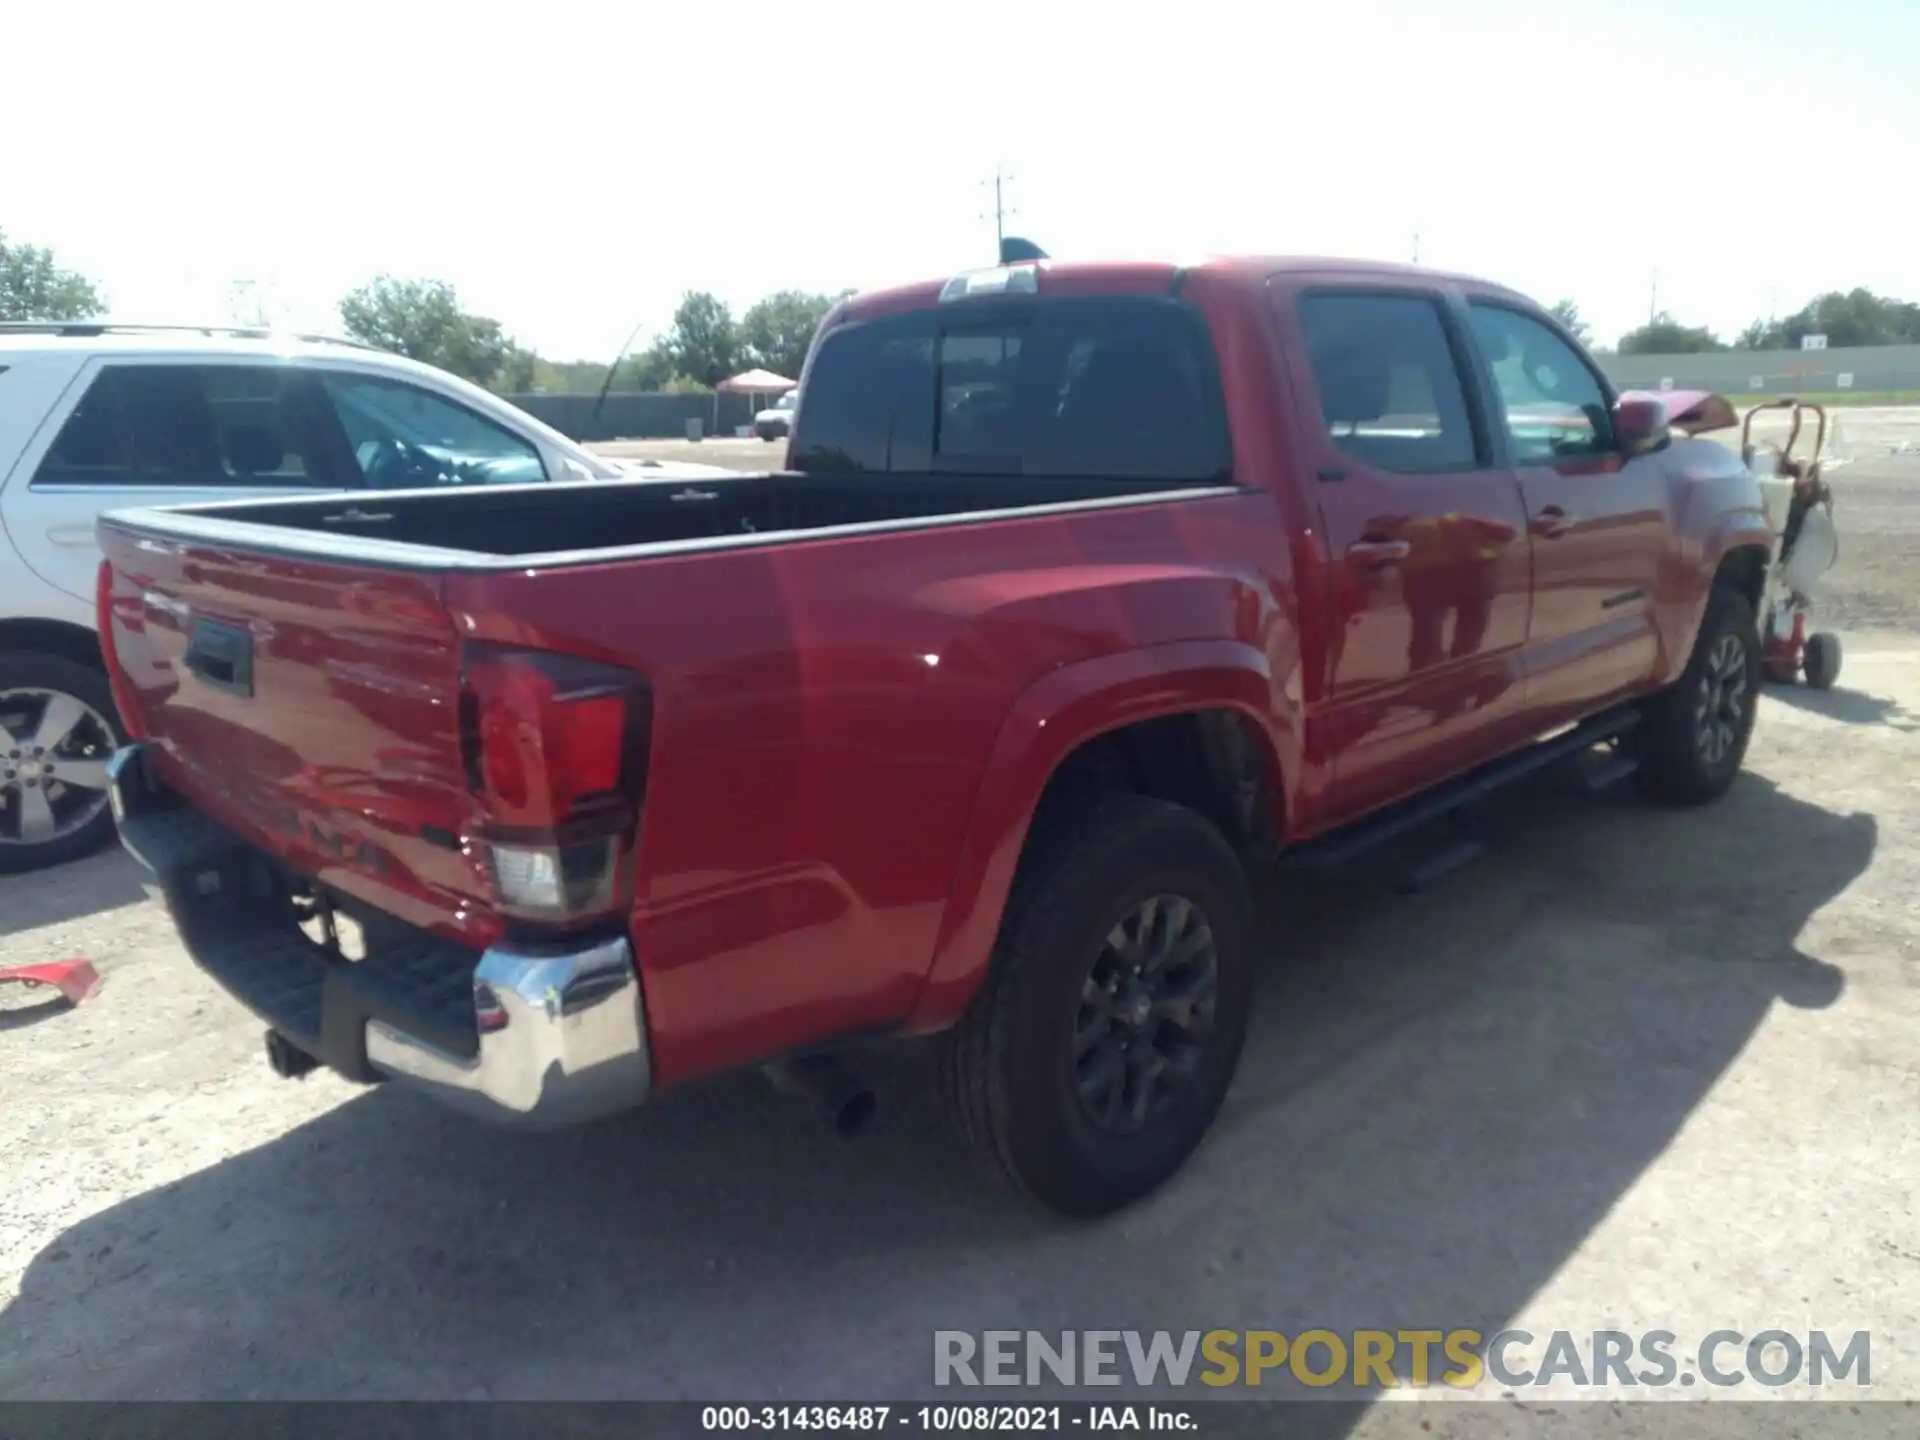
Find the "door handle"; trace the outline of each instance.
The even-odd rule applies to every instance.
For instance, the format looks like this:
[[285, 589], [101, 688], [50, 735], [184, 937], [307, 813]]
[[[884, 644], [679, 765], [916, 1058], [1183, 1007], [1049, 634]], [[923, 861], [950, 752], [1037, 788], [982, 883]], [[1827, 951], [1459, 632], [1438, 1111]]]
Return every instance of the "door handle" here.
[[1542, 508], [1533, 519], [1531, 527], [1533, 533], [1544, 538], [1557, 538], [1567, 533], [1572, 527], [1573, 523], [1562, 506], [1549, 505]]
[[1412, 547], [1409, 541], [1388, 539], [1363, 539], [1348, 546], [1345, 553], [1350, 562], [1371, 568], [1383, 568], [1401, 563], [1410, 556]]

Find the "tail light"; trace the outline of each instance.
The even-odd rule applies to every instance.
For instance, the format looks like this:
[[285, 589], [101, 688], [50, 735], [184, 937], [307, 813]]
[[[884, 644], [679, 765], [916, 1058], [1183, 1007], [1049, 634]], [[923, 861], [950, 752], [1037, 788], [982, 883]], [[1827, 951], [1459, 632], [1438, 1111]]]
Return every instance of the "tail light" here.
[[465, 651], [461, 724], [466, 775], [480, 811], [476, 834], [501, 913], [527, 920], [570, 926], [623, 913], [627, 905], [632, 851], [644, 795], [651, 721], [651, 694], [642, 677], [620, 668], [544, 652], [475, 644]]
[[125, 733], [132, 739], [145, 739], [146, 729], [135, 689], [123, 669], [116, 649], [114, 605], [114, 573], [110, 562], [103, 559], [98, 567], [96, 582], [96, 625], [111, 693]]

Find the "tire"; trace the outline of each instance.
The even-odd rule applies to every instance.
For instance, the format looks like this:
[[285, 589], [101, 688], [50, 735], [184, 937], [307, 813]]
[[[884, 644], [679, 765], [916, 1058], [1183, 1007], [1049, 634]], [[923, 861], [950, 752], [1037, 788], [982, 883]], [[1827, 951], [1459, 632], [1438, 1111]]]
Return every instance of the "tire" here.
[[1830, 633], [1817, 633], [1806, 640], [1803, 651], [1802, 668], [1805, 681], [1810, 688], [1823, 691], [1831, 689], [1837, 680], [1842, 665], [1842, 645], [1838, 636]]
[[[1029, 838], [986, 981], [962, 1022], [940, 1039], [942, 1088], [949, 1113], [976, 1155], [1031, 1200], [1067, 1216], [1089, 1217], [1113, 1211], [1149, 1193], [1177, 1171], [1201, 1141], [1224, 1101], [1244, 1042], [1251, 991], [1251, 904], [1243, 868], [1220, 832], [1194, 812], [1162, 801], [1128, 795], [1098, 800]], [[1142, 974], [1108, 940], [1116, 932], [1125, 941], [1167, 939], [1175, 958], [1160, 965], [1157, 998], [1152, 965]], [[1196, 943], [1203, 947], [1195, 958], [1181, 962], [1179, 951]], [[1118, 1085], [1098, 1082], [1118, 1065]]]
[[[62, 863], [96, 851], [114, 837], [115, 825], [102, 788], [96, 806], [87, 802], [93, 790], [65, 783], [57, 792], [43, 785], [42, 767], [51, 761], [56, 782], [61, 758], [86, 762], [92, 776], [124, 739], [108, 682], [100, 671], [60, 656], [36, 652], [0, 652], [0, 873], [18, 873]], [[45, 718], [49, 697], [64, 697], [89, 711], [42, 756], [33, 755], [36, 724]], [[28, 840], [24, 831], [30, 794], [44, 803], [60, 827], [46, 840]]]
[[1722, 796], [1738, 775], [1753, 729], [1763, 672], [1760, 640], [1751, 603], [1737, 590], [1717, 584], [1711, 592], [1692, 656], [1679, 681], [1646, 703], [1637, 743], [1640, 766], [1635, 776], [1643, 793], [1659, 802], [1677, 805], [1698, 805]]

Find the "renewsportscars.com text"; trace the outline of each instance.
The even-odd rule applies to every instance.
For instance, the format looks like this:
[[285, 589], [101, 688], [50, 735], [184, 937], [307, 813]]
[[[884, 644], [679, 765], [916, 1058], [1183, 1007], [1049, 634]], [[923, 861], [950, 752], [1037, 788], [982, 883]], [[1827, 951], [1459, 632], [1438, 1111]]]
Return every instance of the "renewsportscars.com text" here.
[[937, 1386], [1170, 1386], [1253, 1387], [1276, 1385], [1470, 1389], [1488, 1380], [1508, 1389], [1562, 1384], [1584, 1387], [1778, 1387], [1797, 1384], [1867, 1387], [1871, 1382], [1871, 1338], [1868, 1332], [1715, 1331], [1685, 1346], [1672, 1331], [1501, 1331], [1488, 1335], [1472, 1330], [1309, 1330], [1288, 1334], [1276, 1331], [935, 1331], [934, 1378]]

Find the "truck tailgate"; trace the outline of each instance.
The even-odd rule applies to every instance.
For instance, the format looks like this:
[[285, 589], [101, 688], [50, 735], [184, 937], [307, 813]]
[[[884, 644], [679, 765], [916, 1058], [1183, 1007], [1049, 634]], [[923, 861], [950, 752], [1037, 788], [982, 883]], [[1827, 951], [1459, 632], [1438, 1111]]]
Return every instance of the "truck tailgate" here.
[[103, 627], [122, 676], [121, 704], [134, 728], [152, 743], [161, 779], [241, 837], [336, 891], [451, 939], [483, 944], [497, 933], [485, 877], [459, 845], [471, 809], [459, 735], [460, 645], [434, 576], [244, 552], [123, 533], [108, 523], [100, 528], [106, 561]]

